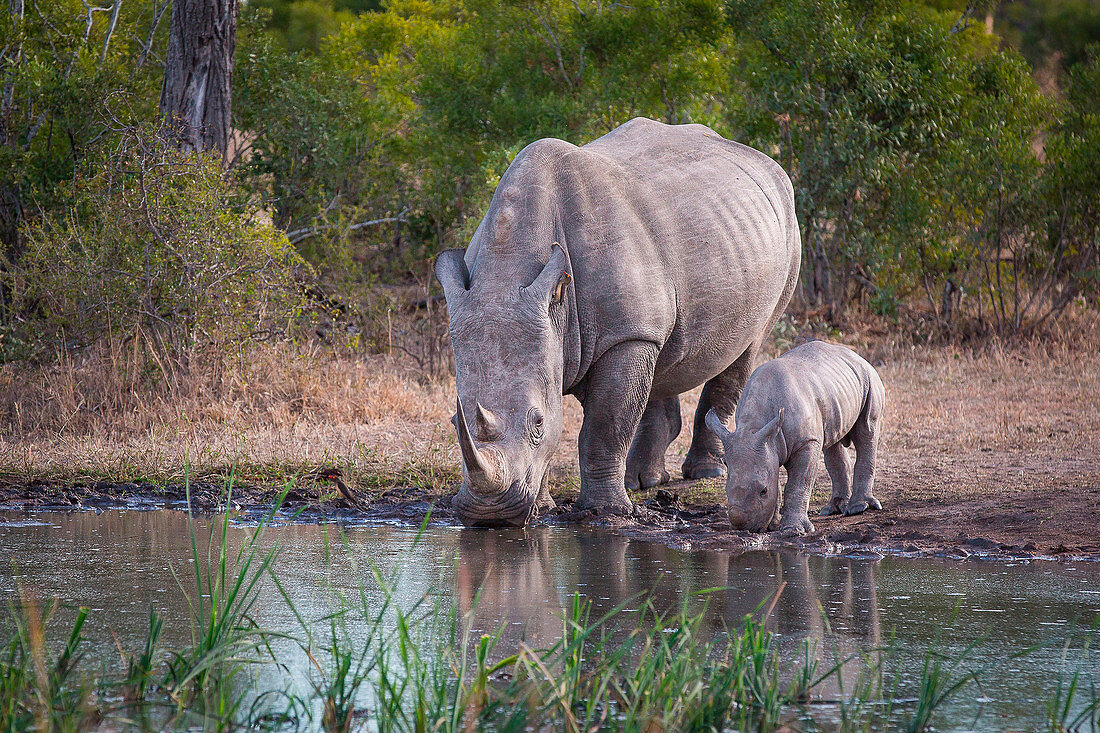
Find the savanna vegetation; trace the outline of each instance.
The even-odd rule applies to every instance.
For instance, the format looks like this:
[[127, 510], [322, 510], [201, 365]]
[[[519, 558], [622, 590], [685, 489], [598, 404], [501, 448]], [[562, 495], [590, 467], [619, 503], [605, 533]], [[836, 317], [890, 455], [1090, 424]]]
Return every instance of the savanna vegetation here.
[[[434, 254], [467, 241], [510, 159], [528, 142], [547, 135], [585, 143], [638, 114], [670, 122], [698, 122], [766, 151], [785, 166], [794, 181], [803, 239], [803, 277], [791, 313], [775, 336], [780, 345], [805, 328], [832, 334], [873, 333], [890, 344], [950, 344], [1056, 338], [1094, 348], [1100, 258], [1100, 9], [1086, 0], [988, 2], [953, 0], [646, 0], [634, 3], [476, 0], [221, 0], [210, 5], [235, 23], [202, 17], [187, 0], [10, 1], [0, 17], [0, 375], [4, 474], [18, 478], [75, 476], [106, 455], [114, 476], [137, 473], [133, 441], [223, 428], [223, 442], [196, 447], [210, 465], [234, 462], [242, 426], [385, 421], [450, 370], [444, 306], [429, 273]], [[53, 473], [27, 473], [44, 445], [90, 436], [112, 440]], [[180, 81], [193, 58], [187, 39], [219, 47], [203, 112]], [[339, 440], [320, 447], [324, 459], [386, 447], [338, 430]]]
[[[509, 161], [528, 142], [549, 135], [584, 144], [635, 116], [703, 124], [773, 155], [794, 180], [803, 240], [803, 276], [790, 313], [775, 329], [772, 351], [786, 348], [806, 329], [859, 345], [881, 368], [893, 395], [882, 481], [919, 512], [971, 499], [930, 543], [961, 542], [975, 528], [1007, 547], [1023, 546], [1028, 532], [1003, 518], [997, 487], [1060, 527], [1039, 550], [1095, 553], [1100, 405], [1100, 9], [1091, 0], [632, 0], [210, 0], [6, 0], [0, 17], [0, 491], [34, 501], [72, 484], [162, 488], [184, 482], [192, 465], [209, 487], [230, 473], [277, 493], [282, 485], [324, 509], [398, 486], [442, 498], [457, 478], [445, 309], [429, 265], [441, 248], [465, 245]], [[0, 728], [50, 730], [114, 725], [414, 730], [526, 729], [605, 730], [811, 729], [821, 714], [809, 699], [844, 670], [820, 666], [811, 649], [799, 660], [780, 659], [774, 637], [753, 618], [718, 638], [701, 635], [698, 617], [648, 607], [615, 639], [578, 601], [550, 649], [497, 650], [495, 637], [468, 638], [461, 619], [424, 603], [411, 609], [341, 599], [339, 614], [301, 621], [298, 629], [265, 629], [252, 620], [258, 586], [278, 583], [277, 551], [251, 541], [238, 556], [226, 548], [227, 517], [208, 538], [194, 540], [190, 571], [177, 579], [190, 611], [189, 644], [167, 647], [164, 619], [151, 613], [147, 645], [121, 651], [120, 668], [89, 663], [82, 610], [66, 614], [26, 589], [0, 624]], [[842, 730], [929, 729], [945, 700], [980, 689], [980, 675], [930, 648], [913, 690], [898, 694], [887, 648], [827, 711]], [[1050, 730], [1096, 730], [1100, 701], [1083, 677], [1068, 672], [1047, 707]], [[284, 695], [262, 694], [255, 671], [280, 674], [273, 644], [289, 645], [313, 667], [308, 686]], [[566, 403], [566, 442], [553, 477], [559, 499], [575, 490], [576, 403]], [[1096, 633], [1066, 642], [1087, 664]], [[370, 631], [352, 642], [343, 624], [353, 616]], [[202, 94], [186, 81], [200, 67], [211, 74]], [[1071, 502], [1050, 494], [1051, 484], [1075, 491]], [[696, 487], [707, 502], [720, 486]]]

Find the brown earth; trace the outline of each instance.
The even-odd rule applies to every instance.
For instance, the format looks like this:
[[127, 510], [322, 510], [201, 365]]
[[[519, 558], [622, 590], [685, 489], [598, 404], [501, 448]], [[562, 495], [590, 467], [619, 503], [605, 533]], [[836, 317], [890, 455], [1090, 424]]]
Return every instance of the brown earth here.
[[[297, 381], [286, 399], [254, 373], [246, 380], [252, 392], [183, 402], [177, 413], [143, 418], [133, 410], [91, 419], [74, 408], [66, 424], [0, 425], [0, 505], [10, 508], [92, 505], [144, 497], [180, 501], [184, 474], [193, 476], [199, 508], [213, 509], [219, 502], [230, 466], [239, 479], [233, 503], [242, 508], [270, 506], [281, 485], [291, 485], [287, 503], [314, 519], [339, 515], [418, 521], [432, 507], [435, 521], [454, 521], [445, 501], [453, 491], [458, 458], [448, 420], [454, 401], [450, 380], [425, 380], [382, 361], [293, 367], [288, 360], [272, 358], [267, 379], [281, 385], [292, 367]], [[889, 407], [875, 486], [884, 510], [857, 517], [815, 517], [828, 494], [828, 478], [822, 468], [810, 511], [818, 531], [793, 543], [818, 552], [886, 552], [1100, 558], [1100, 352], [1093, 337], [1072, 347], [1047, 344], [969, 349], [948, 346], [902, 347], [856, 333], [833, 335], [861, 349], [879, 369], [887, 388]], [[722, 487], [719, 481], [673, 482], [657, 502], [652, 491], [633, 497], [642, 508], [637, 517], [578, 515], [568, 510], [577, 489], [576, 436], [582, 415], [576, 400], [566, 398], [564, 437], [552, 470], [552, 489], [561, 506], [548, 521], [606, 523], [634, 535], [692, 548], [755, 548], [782, 542], [769, 536], [731, 533], [721, 511]], [[675, 477], [688, 444], [697, 391], [683, 398], [685, 430], [669, 450], [668, 469]], [[68, 382], [48, 398], [56, 401], [79, 392], [71, 365]], [[16, 395], [30, 395], [19, 375], [7, 375]], [[335, 476], [348, 486], [349, 500], [337, 493]], [[32, 412], [29, 401], [6, 414]]]

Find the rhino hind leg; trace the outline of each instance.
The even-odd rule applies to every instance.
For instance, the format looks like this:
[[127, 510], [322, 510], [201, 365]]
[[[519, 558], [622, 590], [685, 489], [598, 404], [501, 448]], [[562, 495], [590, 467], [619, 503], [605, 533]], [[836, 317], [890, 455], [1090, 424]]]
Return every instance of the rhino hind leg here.
[[604, 354], [590, 367], [583, 392], [582, 404], [584, 415], [578, 441], [581, 485], [576, 510], [596, 509], [628, 514], [634, 508], [625, 490], [626, 462], [629, 447], [637, 430], [649, 396], [657, 354], [657, 346], [650, 342], [632, 341], [618, 344]]
[[649, 489], [669, 481], [671, 477], [665, 468], [665, 454], [669, 445], [679, 434], [682, 426], [679, 399], [678, 395], [666, 398], [650, 400], [646, 407], [634, 437], [627, 457], [625, 482], [627, 490]]
[[853, 464], [851, 454], [844, 445], [842, 441], [824, 450], [824, 462], [832, 484], [832, 493], [829, 501], [819, 512], [820, 517], [845, 513], [852, 491]]
[[726, 369], [705, 383], [694, 417], [692, 442], [682, 467], [685, 480], [725, 476], [724, 451], [721, 441], [705, 424], [705, 416], [712, 406], [723, 421], [734, 413], [737, 401], [752, 369], [758, 349], [754, 346], [748, 349]]
[[853, 469], [852, 494], [845, 511], [848, 515], [860, 514], [868, 509], [881, 509], [881, 503], [873, 494], [875, 468], [881, 416], [884, 408], [884, 395], [880, 388], [872, 390], [863, 412], [857, 420], [852, 432], [852, 441], [857, 453]]

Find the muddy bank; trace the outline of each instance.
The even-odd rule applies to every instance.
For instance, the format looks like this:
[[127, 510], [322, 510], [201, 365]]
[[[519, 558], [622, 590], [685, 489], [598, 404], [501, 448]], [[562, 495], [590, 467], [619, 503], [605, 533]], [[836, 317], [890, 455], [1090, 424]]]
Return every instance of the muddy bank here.
[[[572, 511], [572, 498], [561, 497], [557, 508], [537, 520], [541, 523], [606, 527], [631, 538], [659, 542], [678, 549], [740, 551], [789, 547], [815, 554], [876, 556], [885, 554], [958, 558], [1013, 559], [1100, 560], [1100, 534], [1096, 522], [1100, 505], [1100, 487], [1079, 490], [1074, 502], [1067, 502], [1064, 492], [1026, 492], [965, 497], [883, 498], [884, 509], [855, 517], [813, 517], [815, 533], [790, 540], [773, 535], [732, 531], [719, 503], [697, 503], [681, 500], [681, 492], [692, 492], [694, 484], [676, 481], [645, 500], [640, 496], [634, 516]], [[279, 519], [312, 522], [398, 522], [418, 525], [429, 515], [431, 524], [450, 525], [459, 523], [450, 507], [451, 494], [434, 494], [415, 488], [395, 489], [372, 495], [351, 492], [340, 483], [321, 482], [292, 489], [283, 496]], [[188, 487], [176, 483], [162, 488], [151, 484], [98, 482], [64, 488], [36, 484], [0, 487], [0, 510], [65, 510], [187, 508]], [[281, 499], [279, 490], [236, 485], [229, 499], [229, 509], [248, 519], [261, 519]], [[200, 481], [190, 484], [190, 505], [196, 512], [221, 512], [226, 506], [225, 483], [220, 481]]]

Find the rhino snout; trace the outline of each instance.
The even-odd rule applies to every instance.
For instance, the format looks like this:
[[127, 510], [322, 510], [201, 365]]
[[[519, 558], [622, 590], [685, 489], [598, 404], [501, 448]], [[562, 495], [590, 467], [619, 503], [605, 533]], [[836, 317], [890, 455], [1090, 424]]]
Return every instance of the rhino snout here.
[[749, 529], [749, 517], [739, 508], [732, 507], [728, 509], [728, 517], [731, 528], [735, 530], [742, 530]]
[[758, 511], [746, 510], [744, 508], [731, 503], [727, 509], [729, 522], [732, 529], [742, 531], [761, 532], [765, 530], [771, 521], [774, 513], [767, 507], [761, 507]]
[[467, 526], [524, 526], [529, 523], [536, 509], [536, 493], [534, 489], [520, 481], [515, 481], [504, 491], [489, 495], [481, 494], [465, 482], [452, 502], [452, 506], [461, 522]]

